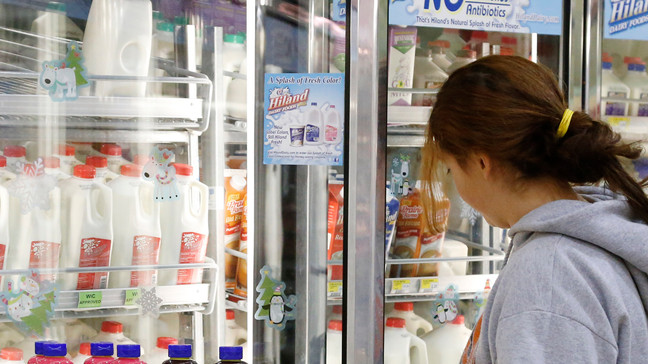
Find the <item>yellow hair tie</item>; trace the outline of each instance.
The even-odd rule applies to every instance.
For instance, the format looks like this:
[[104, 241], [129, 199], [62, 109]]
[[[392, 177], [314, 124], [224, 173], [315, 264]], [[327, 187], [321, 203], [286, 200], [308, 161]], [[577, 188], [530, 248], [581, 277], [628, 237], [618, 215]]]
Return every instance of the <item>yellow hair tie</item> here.
[[569, 127], [574, 111], [567, 108], [564, 112], [562, 119], [560, 123], [556, 134], [557, 138], [562, 138], [566, 133]]

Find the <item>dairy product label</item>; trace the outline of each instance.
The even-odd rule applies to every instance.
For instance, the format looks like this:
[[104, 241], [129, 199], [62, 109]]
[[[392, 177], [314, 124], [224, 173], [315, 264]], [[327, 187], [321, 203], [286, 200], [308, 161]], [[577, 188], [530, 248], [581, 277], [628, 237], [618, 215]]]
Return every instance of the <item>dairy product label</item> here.
[[[158, 264], [159, 258], [160, 238], [146, 235], [139, 235], [134, 237], [133, 244], [132, 261], [132, 265], [154, 265]], [[154, 285], [157, 283], [157, 271], [133, 271], [131, 274], [131, 287]]]
[[[616, 116], [622, 116], [626, 115], [627, 103], [618, 101], [613, 101], [609, 102], [606, 102], [605, 115]], [[612, 91], [608, 93], [608, 97], [615, 98], [627, 98], [627, 93], [623, 92], [618, 92]]]
[[[58, 243], [43, 241], [32, 241], [30, 251], [29, 269], [34, 268], [53, 269], [58, 268], [59, 258], [60, 244]], [[52, 281], [55, 280], [55, 274], [39, 274], [39, 281], [48, 280]]]
[[[428, 94], [423, 94], [422, 106], [433, 106], [436, 99], [436, 95]], [[440, 89], [444, 82], [440, 82], [428, 81], [425, 84], [425, 88], [430, 89]]]
[[[110, 262], [111, 246], [111, 240], [96, 238], [86, 238], [82, 239], [80, 252], [79, 267], [100, 267], [109, 266]], [[77, 290], [95, 289], [103, 289], [107, 287], [108, 272], [98, 272], [96, 273], [80, 273], [78, 279]]]
[[[204, 262], [207, 245], [207, 235], [193, 232], [183, 232], [181, 240], [180, 264], [200, 263]], [[194, 283], [194, 276], [203, 270], [189, 269], [181, 269], [178, 271], [177, 284], [189, 284]]]
[[560, 35], [562, 31], [562, 18], [563, 0], [526, 0], [522, 1], [514, 0], [391, 0], [389, 4], [389, 23], [396, 25], [412, 25], [424, 27], [450, 28], [474, 30]]
[[0, 269], [4, 269], [4, 265], [6, 249], [6, 245], [4, 244], [0, 244]]
[[607, 38], [621, 39], [648, 40], [648, 2], [639, 0], [604, 0], [604, 37]]

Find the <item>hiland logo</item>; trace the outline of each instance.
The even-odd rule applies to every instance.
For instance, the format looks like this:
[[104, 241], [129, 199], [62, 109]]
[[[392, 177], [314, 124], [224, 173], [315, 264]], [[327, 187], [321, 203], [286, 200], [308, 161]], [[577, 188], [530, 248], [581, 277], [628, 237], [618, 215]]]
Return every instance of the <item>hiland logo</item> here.
[[459, 10], [463, 4], [464, 0], [424, 0], [424, 10], [427, 12], [431, 11], [430, 5], [433, 5], [435, 11], [440, 11], [442, 1], [449, 12], [455, 12]]
[[609, 23], [611, 24], [628, 19], [629, 18], [643, 14], [648, 14], [648, 1], [636, 0], [610, 0], [612, 8], [610, 21]]

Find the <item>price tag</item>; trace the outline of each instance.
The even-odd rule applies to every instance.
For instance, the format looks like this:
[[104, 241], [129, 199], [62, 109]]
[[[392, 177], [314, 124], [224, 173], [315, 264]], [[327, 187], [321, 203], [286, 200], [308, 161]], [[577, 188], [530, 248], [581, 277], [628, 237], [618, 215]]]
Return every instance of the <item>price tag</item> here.
[[428, 278], [424, 279], [421, 279], [420, 284], [419, 292], [424, 293], [429, 292], [433, 292], [438, 290], [439, 281], [438, 278]]
[[630, 122], [630, 118], [627, 117], [609, 116], [608, 115], [607, 120], [610, 125], [620, 127], [624, 127], [629, 126]]
[[328, 290], [329, 296], [334, 297], [338, 297], [342, 296], [342, 282], [340, 281], [337, 281], [333, 282], [329, 282], [328, 285]]
[[398, 279], [392, 281], [392, 286], [391, 293], [404, 293], [408, 292], [411, 286], [411, 280], [409, 279]]
[[136, 304], [135, 302], [136, 300], [139, 296], [139, 290], [137, 289], [130, 289], [125, 291], [125, 301], [124, 305], [127, 306], [132, 306]]
[[78, 308], [94, 308], [101, 307], [102, 301], [102, 292], [98, 291], [90, 291], [86, 292], [79, 292]]

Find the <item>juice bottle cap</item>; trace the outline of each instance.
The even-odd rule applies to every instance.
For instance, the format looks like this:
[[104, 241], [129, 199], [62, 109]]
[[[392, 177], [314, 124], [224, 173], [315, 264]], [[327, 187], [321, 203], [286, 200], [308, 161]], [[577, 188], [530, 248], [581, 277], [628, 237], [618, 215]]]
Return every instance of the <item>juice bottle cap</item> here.
[[328, 329], [335, 331], [342, 331], [343, 329], [343, 322], [340, 320], [330, 320], [328, 324]]
[[158, 337], [156, 347], [160, 348], [161, 349], [168, 349], [170, 345], [174, 345], [178, 344], [178, 340], [172, 337]]
[[121, 156], [122, 154], [122, 149], [119, 145], [115, 144], [103, 144], [100, 149], [100, 153], [111, 156]]
[[67, 348], [65, 343], [47, 342], [43, 345], [43, 352], [44, 356], [51, 357], [63, 357], [67, 355]]
[[122, 333], [123, 331], [123, 326], [120, 322], [112, 321], [106, 321], [102, 322], [101, 330], [102, 332], [115, 333]]
[[513, 37], [503, 36], [501, 39], [501, 43], [504, 45], [516, 45], [517, 43], [517, 38]]
[[26, 151], [25, 147], [17, 145], [10, 145], [4, 147], [4, 156], [7, 157], [12, 157], [16, 158], [23, 157], [26, 155]]
[[47, 344], [47, 341], [36, 341], [35, 344], [35, 354], [38, 355], [43, 355], [44, 351], [43, 347], [46, 342]]
[[392, 317], [388, 318], [387, 319], [386, 325], [387, 327], [398, 328], [405, 328], [406, 324], [405, 320], [401, 318], [397, 318]]
[[231, 177], [230, 182], [230, 186], [236, 190], [238, 191], [242, 191], [245, 187], [247, 183], [245, 177], [239, 175], [235, 175]]
[[334, 305], [332, 309], [332, 313], [337, 314], [341, 314], [343, 313], [343, 309], [342, 305]]
[[219, 356], [221, 360], [241, 360], [243, 356], [243, 352], [242, 347], [239, 346], [235, 347], [231, 347], [221, 346], [219, 349]]
[[66, 4], [64, 3], [56, 2], [52, 1], [47, 4], [46, 9], [49, 10], [57, 11], [65, 13], [67, 11]]
[[514, 51], [512, 48], [506, 47], [501, 47], [500, 50], [500, 55], [510, 56], [514, 55]]
[[481, 40], [486, 40], [488, 37], [488, 33], [484, 31], [473, 31], [472, 36], [473, 39], [483, 41]]
[[[93, 179], [96, 175], [96, 171], [95, 167], [87, 165], [76, 165], [75, 167], [74, 165], [73, 175], [76, 177], [86, 179]], [[103, 326], [102, 329], [103, 331]]]
[[463, 315], [457, 315], [456, 318], [450, 323], [457, 325], [463, 325], [465, 320]]
[[102, 156], [87, 156], [86, 159], [86, 165], [88, 165], [92, 166], [96, 168], [106, 168], [107, 166], [107, 158]]
[[125, 164], [120, 167], [120, 171], [123, 176], [134, 177], [140, 177], [142, 172], [142, 166], [134, 164]]
[[437, 46], [438, 46], [445, 49], [450, 48], [450, 42], [446, 40], [437, 40], [433, 41], [429, 41], [428, 43], [428, 47]]
[[120, 358], [139, 358], [141, 353], [140, 352], [140, 345], [134, 344], [129, 344], [127, 345], [117, 345], [117, 357]]
[[14, 361], [18, 361], [22, 360], [23, 356], [23, 352], [21, 349], [13, 347], [4, 347], [0, 352], [0, 358], [5, 360]]
[[176, 173], [177, 175], [186, 176], [192, 176], [193, 171], [193, 167], [189, 165], [180, 163], [175, 163], [171, 164], [175, 167]]
[[92, 356], [91, 343], [87, 342], [84, 342], [80, 344], [79, 353], [80, 354], [88, 356]]
[[398, 302], [394, 304], [394, 309], [400, 311], [413, 311], [414, 307], [413, 303], [411, 302]]
[[226, 319], [229, 320], [234, 320], [235, 318], [235, 312], [232, 310], [228, 310], [230, 309], [226, 310]]
[[111, 342], [95, 342], [90, 345], [91, 347], [91, 355], [94, 356], [99, 356], [112, 357], [114, 353], [114, 344]]
[[6, 167], [7, 161], [6, 162], [6, 157], [4, 156], [0, 156], [0, 168], [2, 167]]
[[240, 44], [244, 44], [245, 40], [242, 36], [235, 34], [226, 34], [224, 38], [224, 42], [229, 43]]
[[142, 154], [138, 154], [133, 157], [133, 162], [134, 164], [143, 165], [147, 164], [148, 162], [151, 158], [147, 155]]
[[170, 358], [191, 358], [192, 356], [192, 346], [190, 345], [169, 345], [168, 348], [168, 354]]
[[58, 144], [58, 152], [57, 154], [64, 156], [74, 156], [75, 154], [75, 147], [68, 145], [64, 144], [60, 144], [59, 146]]
[[45, 168], [59, 168], [60, 166], [60, 160], [58, 157], [48, 156], [50, 157], [45, 157], [43, 160], [43, 164]]

